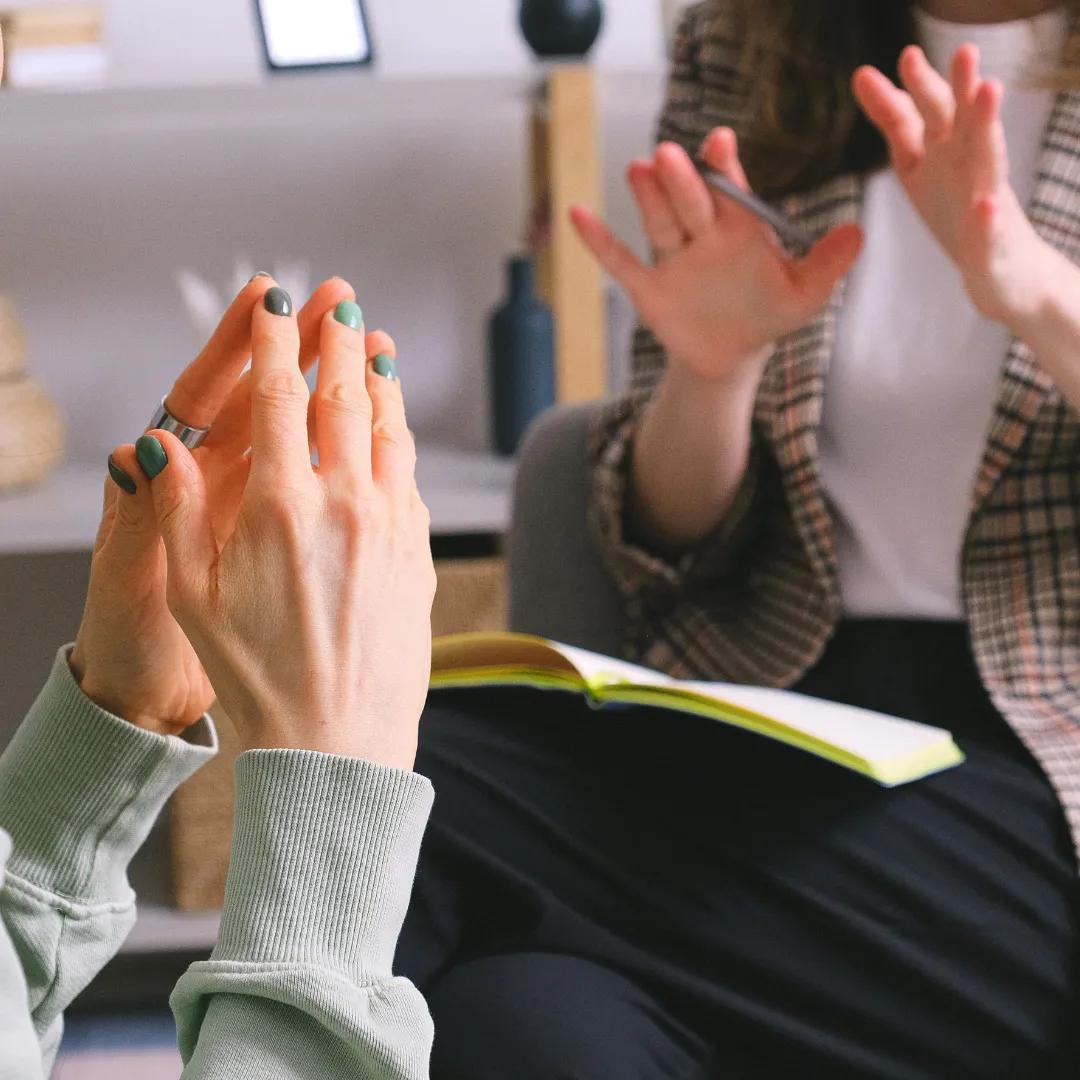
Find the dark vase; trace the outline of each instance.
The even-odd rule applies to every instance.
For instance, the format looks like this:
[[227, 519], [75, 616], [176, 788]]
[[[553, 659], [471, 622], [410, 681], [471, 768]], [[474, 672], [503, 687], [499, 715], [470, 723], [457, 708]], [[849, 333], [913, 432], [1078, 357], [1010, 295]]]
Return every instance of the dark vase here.
[[603, 8], [601, 0], [522, 0], [520, 8], [520, 24], [526, 41], [539, 57], [581, 57], [587, 54], [599, 36], [603, 21]]
[[514, 454], [526, 430], [536, 417], [555, 403], [555, 375], [554, 364], [555, 342], [553, 313], [535, 295], [533, 263], [527, 258], [515, 258], [508, 262], [509, 294], [505, 303], [492, 313], [490, 328], [490, 372], [494, 437], [497, 453], [508, 456]]

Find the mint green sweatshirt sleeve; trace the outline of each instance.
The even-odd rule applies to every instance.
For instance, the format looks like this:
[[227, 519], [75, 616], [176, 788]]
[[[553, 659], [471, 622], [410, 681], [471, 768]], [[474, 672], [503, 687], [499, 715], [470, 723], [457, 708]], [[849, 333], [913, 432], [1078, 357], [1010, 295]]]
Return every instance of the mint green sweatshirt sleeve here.
[[[187, 1080], [273, 1076], [285, 1080], [313, 1077], [413, 1078], [426, 1076], [432, 1038], [431, 1018], [414, 986], [391, 975], [391, 961], [407, 904], [433, 792], [425, 778], [359, 761], [297, 751], [261, 751], [243, 755], [237, 765], [237, 823], [221, 935], [210, 961], [194, 965], [178, 984], [172, 998]], [[135, 916], [125, 868], [169, 794], [214, 751], [213, 728], [204, 720], [195, 744], [140, 732], [91, 704], [68, 673], [65, 649], [35, 707], [0, 762], [0, 826], [10, 832], [14, 847], [0, 894], [0, 1009], [0, 1078], [47, 1076], [59, 1041], [62, 1009], [119, 947]]]
[[356, 760], [298, 751], [255, 751], [237, 761], [237, 818], [220, 939], [209, 961], [194, 964], [180, 980], [172, 996], [186, 1080], [244, 1080], [248, 1078], [360, 1078], [378, 1080], [427, 1078], [433, 1031], [425, 1001], [410, 981], [391, 976], [393, 955], [409, 901], [420, 845], [432, 802], [431, 784], [421, 777]]
[[[62, 1011], [118, 950], [135, 921], [134, 894], [127, 880], [128, 866], [170, 794], [216, 752], [216, 734], [206, 718], [184, 739], [149, 734], [96, 707], [80, 690], [68, 668], [66, 647], [59, 652], [45, 687], [0, 760], [0, 826], [10, 837], [11, 847], [0, 892], [0, 914], [5, 932], [0, 937], [0, 992], [5, 1010], [0, 1022], [0, 1078], [48, 1075], [62, 1035]], [[36, 1043], [26, 1045], [27, 1025], [8, 1011], [12, 997], [19, 1001]], [[36, 1071], [28, 1070], [27, 1055], [36, 1057]]]

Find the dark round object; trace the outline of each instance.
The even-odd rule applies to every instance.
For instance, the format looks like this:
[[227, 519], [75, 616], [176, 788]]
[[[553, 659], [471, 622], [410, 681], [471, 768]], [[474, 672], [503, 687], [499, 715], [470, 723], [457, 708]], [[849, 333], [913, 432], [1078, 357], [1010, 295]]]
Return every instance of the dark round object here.
[[601, 0], [522, 0], [520, 8], [520, 25], [526, 40], [538, 57], [584, 57], [596, 42], [603, 24], [603, 8]]

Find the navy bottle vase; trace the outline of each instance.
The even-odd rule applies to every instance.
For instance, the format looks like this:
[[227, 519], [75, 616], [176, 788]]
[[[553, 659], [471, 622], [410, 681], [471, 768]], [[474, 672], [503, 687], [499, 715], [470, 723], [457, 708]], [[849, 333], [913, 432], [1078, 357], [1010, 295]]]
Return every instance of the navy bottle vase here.
[[508, 262], [509, 294], [505, 303], [493, 312], [490, 325], [489, 353], [494, 442], [498, 453], [507, 457], [515, 453], [526, 430], [536, 417], [555, 403], [555, 338], [553, 313], [535, 294], [533, 264], [528, 258], [514, 258]]
[[600, 33], [603, 22], [603, 6], [600, 0], [521, 0], [519, 22], [526, 41], [539, 57], [583, 57], [589, 52]]

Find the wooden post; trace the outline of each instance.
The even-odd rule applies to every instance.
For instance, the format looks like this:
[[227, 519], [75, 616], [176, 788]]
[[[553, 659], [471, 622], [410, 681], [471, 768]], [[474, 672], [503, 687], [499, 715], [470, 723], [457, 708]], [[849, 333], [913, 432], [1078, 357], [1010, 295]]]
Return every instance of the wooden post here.
[[538, 282], [541, 292], [554, 311], [556, 322], [556, 363], [558, 400], [563, 403], [592, 400], [604, 396], [608, 387], [607, 309], [604, 274], [577, 237], [567, 213], [572, 205], [581, 204], [602, 213], [602, 198], [596, 76], [591, 68], [579, 65], [557, 67], [549, 73], [542, 97], [535, 108], [532, 121], [533, 199], [539, 215], [547, 224], [547, 243], [540, 253]]

